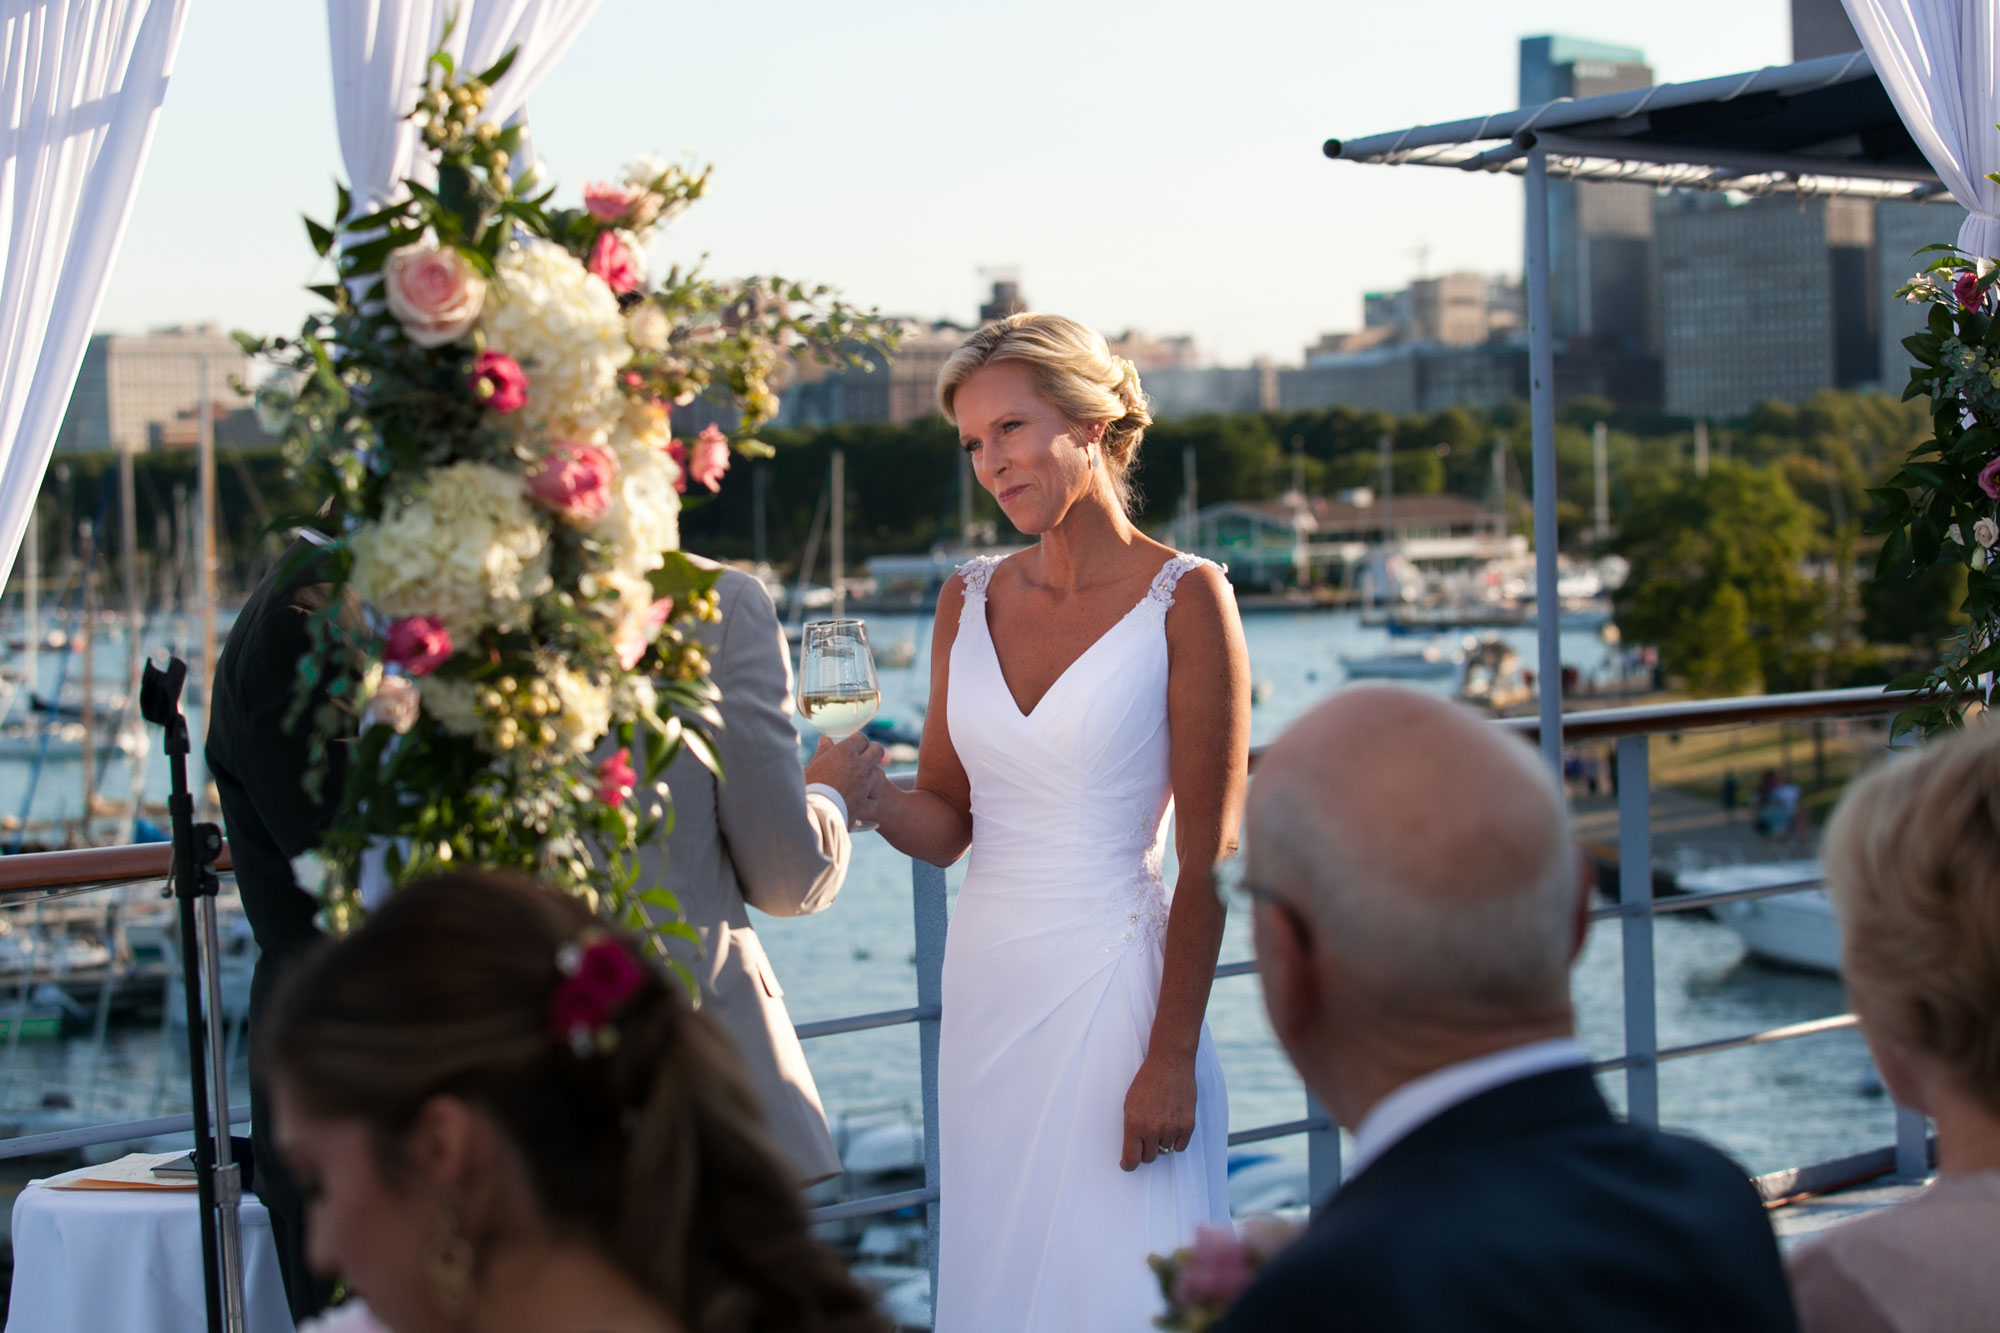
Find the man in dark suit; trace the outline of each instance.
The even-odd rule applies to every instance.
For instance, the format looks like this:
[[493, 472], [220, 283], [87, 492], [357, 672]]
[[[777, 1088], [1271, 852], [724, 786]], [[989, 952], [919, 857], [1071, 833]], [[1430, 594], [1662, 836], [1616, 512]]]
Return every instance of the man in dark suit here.
[[1345, 1183], [1324, 1202], [1302, 1240], [1272, 1260], [1220, 1326], [1224, 1333], [1317, 1329], [1458, 1331], [1567, 1330], [1782, 1333], [1797, 1327], [1774, 1241], [1757, 1194], [1737, 1167], [1711, 1147], [1615, 1120], [1600, 1096], [1574, 1032], [1567, 971], [1582, 943], [1587, 902], [1559, 788], [1530, 748], [1460, 707], [1390, 686], [1346, 690], [1295, 724], [1266, 754], [1248, 799], [1245, 866], [1264, 995], [1273, 1028], [1308, 1086], [1355, 1137]]
[[[301, 537], [261, 581], [242, 608], [217, 659], [205, 754], [218, 793], [240, 896], [260, 951], [252, 981], [249, 1022], [253, 1034], [279, 975], [320, 935], [314, 920], [318, 904], [296, 879], [292, 860], [314, 847], [333, 816], [342, 787], [344, 747], [335, 743], [319, 798], [310, 798], [304, 788], [314, 707], [325, 697], [323, 685], [293, 728], [283, 725], [292, 706], [300, 658], [309, 649], [308, 622], [333, 596], [314, 543]], [[296, 1321], [324, 1309], [332, 1287], [310, 1273], [305, 1262], [304, 1204], [272, 1141], [269, 1092], [253, 1067], [251, 1089], [254, 1190], [270, 1214], [280, 1268]]]

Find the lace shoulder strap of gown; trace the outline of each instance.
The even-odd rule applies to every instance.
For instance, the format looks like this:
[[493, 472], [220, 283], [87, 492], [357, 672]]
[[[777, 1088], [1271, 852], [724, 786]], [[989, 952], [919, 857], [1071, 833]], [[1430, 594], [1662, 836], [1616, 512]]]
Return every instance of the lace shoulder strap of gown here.
[[993, 571], [1001, 561], [1001, 556], [983, 555], [974, 557], [958, 567], [956, 572], [964, 584], [967, 606], [976, 599], [983, 601], [986, 595], [987, 586]]
[[[1147, 599], [1162, 617], [1174, 604], [1176, 587], [1181, 578], [1192, 569], [1215, 563], [1200, 556], [1183, 553], [1175, 556], [1166, 563], [1155, 578], [1147, 595]], [[1220, 570], [1226, 573], [1226, 566], [1215, 566]]]

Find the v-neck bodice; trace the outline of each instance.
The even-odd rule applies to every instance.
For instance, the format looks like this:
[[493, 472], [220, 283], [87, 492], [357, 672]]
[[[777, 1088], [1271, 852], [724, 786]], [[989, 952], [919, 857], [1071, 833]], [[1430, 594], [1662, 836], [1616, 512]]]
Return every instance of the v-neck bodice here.
[[1166, 562], [1143, 598], [1064, 670], [1031, 709], [1022, 711], [1004, 677], [987, 615], [987, 585], [998, 559], [984, 556], [962, 568], [966, 600], [951, 655], [948, 717], [953, 743], [971, 781], [974, 864], [983, 870], [1045, 877], [1052, 872], [1103, 886], [1107, 872], [1123, 878], [1134, 866], [1158, 865], [1164, 821], [1171, 798], [1166, 700], [1168, 665], [1165, 624], [1179, 579], [1203, 560], [1178, 554]]

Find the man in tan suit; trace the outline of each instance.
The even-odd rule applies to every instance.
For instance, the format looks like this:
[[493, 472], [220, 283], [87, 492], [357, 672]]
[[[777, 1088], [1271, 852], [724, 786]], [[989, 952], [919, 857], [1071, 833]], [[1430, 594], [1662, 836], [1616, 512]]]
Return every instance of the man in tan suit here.
[[731, 1031], [763, 1106], [773, 1139], [795, 1164], [802, 1186], [842, 1171], [812, 1076], [782, 999], [783, 992], [748, 917], [745, 903], [773, 916], [807, 915], [826, 909], [840, 891], [851, 855], [847, 806], [880, 772], [881, 749], [860, 736], [822, 750], [802, 772], [794, 715], [791, 657], [770, 596], [760, 581], [725, 566], [716, 585], [721, 620], [701, 627], [724, 723], [716, 737], [724, 777], [720, 782], [690, 754], [682, 754], [665, 774], [675, 808], [663, 875], [658, 846], [643, 849], [642, 883], [661, 883], [678, 897], [685, 919], [701, 936], [703, 948], [679, 950], [701, 985], [703, 1005]]

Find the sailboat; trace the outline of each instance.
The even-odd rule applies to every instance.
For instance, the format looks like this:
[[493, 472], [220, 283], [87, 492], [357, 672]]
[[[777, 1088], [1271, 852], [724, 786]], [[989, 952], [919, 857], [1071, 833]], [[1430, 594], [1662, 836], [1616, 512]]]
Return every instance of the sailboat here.
[[[1382, 543], [1372, 554], [1362, 576], [1370, 607], [1411, 600], [1413, 572], [1401, 556], [1393, 520], [1392, 438], [1385, 434], [1380, 441]], [[1348, 678], [1436, 679], [1455, 675], [1463, 658], [1462, 646], [1442, 636], [1431, 641], [1372, 653], [1341, 653], [1340, 662]], [[1380, 623], [1395, 633], [1393, 617]]]

